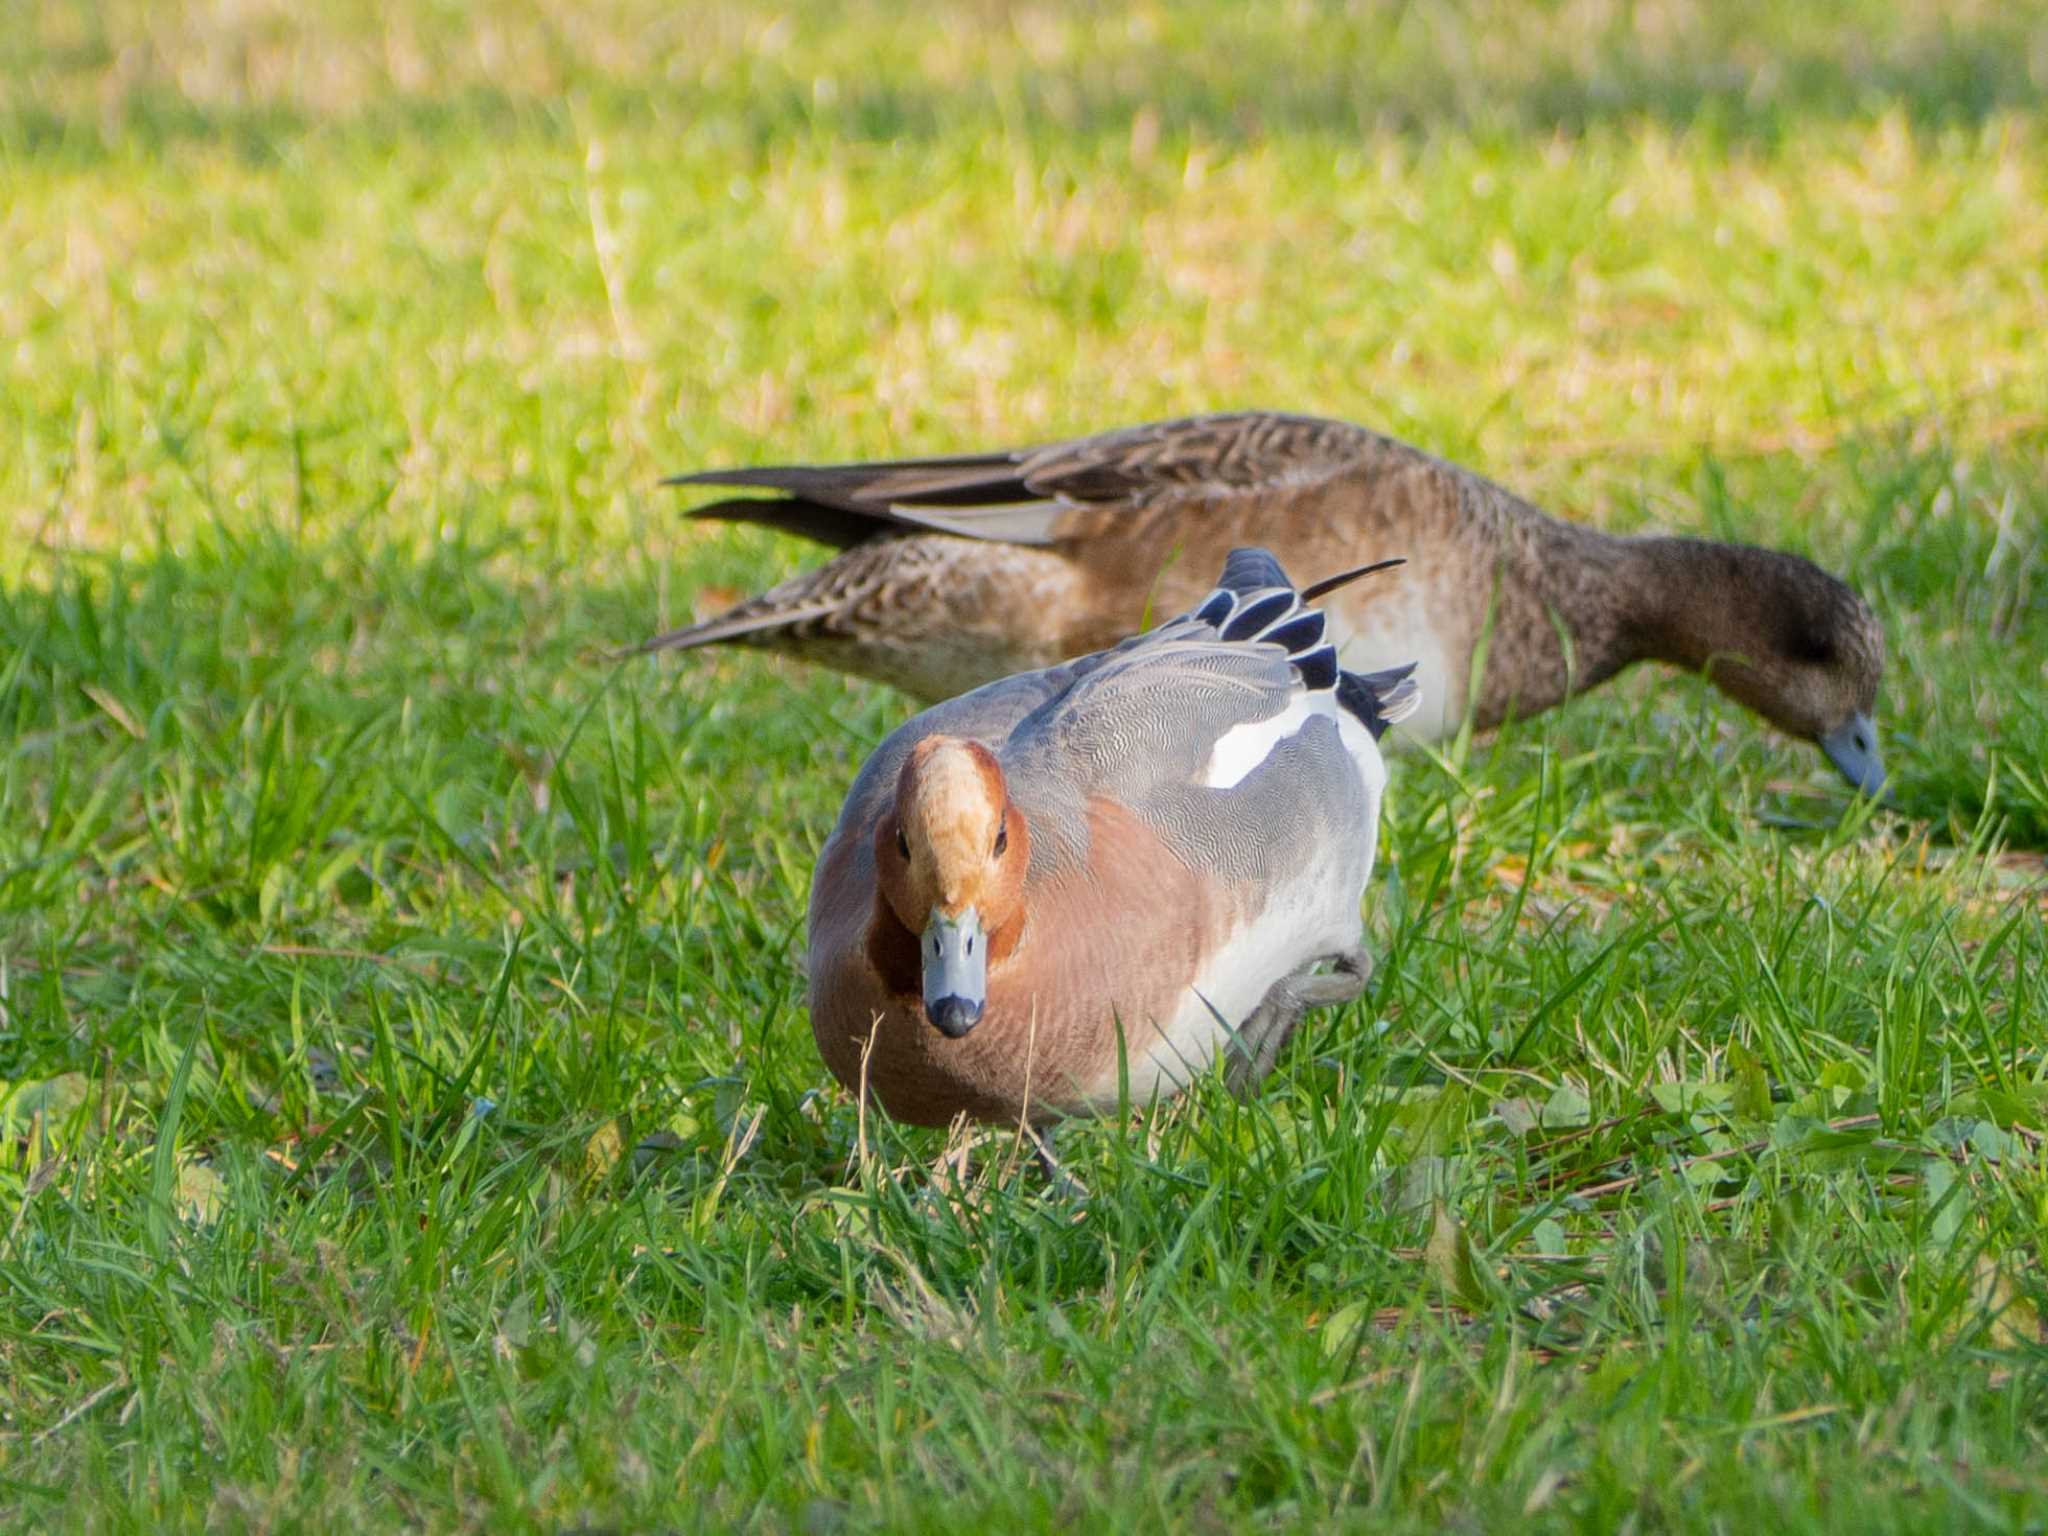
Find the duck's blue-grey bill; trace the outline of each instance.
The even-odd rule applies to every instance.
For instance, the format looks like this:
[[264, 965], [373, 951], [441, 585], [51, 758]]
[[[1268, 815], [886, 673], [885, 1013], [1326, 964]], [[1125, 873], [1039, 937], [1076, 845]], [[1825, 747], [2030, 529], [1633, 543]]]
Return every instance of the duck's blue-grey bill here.
[[1858, 713], [1821, 740], [1820, 746], [1831, 762], [1849, 783], [1865, 794], [1874, 798], [1881, 793], [1885, 782], [1885, 773], [1874, 723], [1868, 714]]
[[945, 1037], [957, 1039], [968, 1033], [981, 1019], [986, 999], [986, 939], [978, 912], [971, 905], [949, 920], [934, 907], [921, 941], [924, 1007], [930, 1021]]

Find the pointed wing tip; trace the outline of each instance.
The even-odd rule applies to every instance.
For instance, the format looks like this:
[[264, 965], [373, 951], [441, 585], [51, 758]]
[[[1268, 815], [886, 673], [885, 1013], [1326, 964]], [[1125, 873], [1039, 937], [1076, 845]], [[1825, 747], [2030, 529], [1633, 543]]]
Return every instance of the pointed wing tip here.
[[666, 632], [636, 644], [611, 652], [609, 659], [621, 660], [673, 650], [686, 650], [708, 643], [710, 638], [700, 633], [703, 627], [693, 625]]
[[1422, 690], [1413, 676], [1418, 664], [1412, 663], [1371, 673], [1344, 672], [1339, 681], [1339, 702], [1378, 739], [1391, 726], [1414, 714], [1422, 701]]
[[1422, 689], [1412, 677], [1405, 677], [1379, 698], [1379, 711], [1382, 719], [1387, 725], [1397, 724], [1413, 715], [1422, 703]]
[[660, 634], [620, 654], [643, 655], [666, 651], [688, 650], [734, 640], [743, 640], [827, 616], [836, 611], [836, 605], [829, 603], [813, 604], [762, 613], [745, 613], [744, 608]]

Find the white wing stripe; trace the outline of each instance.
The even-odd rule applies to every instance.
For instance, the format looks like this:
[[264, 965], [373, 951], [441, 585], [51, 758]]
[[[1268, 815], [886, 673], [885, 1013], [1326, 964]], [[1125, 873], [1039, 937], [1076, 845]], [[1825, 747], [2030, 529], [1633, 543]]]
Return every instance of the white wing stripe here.
[[1333, 695], [1296, 693], [1284, 710], [1265, 719], [1240, 723], [1221, 735], [1213, 745], [1200, 782], [1208, 788], [1225, 789], [1237, 786], [1267, 760], [1280, 743], [1297, 734], [1313, 717], [1332, 715]]

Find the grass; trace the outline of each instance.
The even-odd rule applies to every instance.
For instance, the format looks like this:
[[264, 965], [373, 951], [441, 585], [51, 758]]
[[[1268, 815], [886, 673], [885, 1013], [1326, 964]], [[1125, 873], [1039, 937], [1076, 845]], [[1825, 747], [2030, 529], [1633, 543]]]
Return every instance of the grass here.
[[[0, 65], [0, 1357], [0, 1525], [46, 1529], [1172, 1528], [2033, 1530], [2048, 1520], [2042, 1264], [2048, 1125], [2048, 571], [2046, 14], [2037, 5], [1227, 8], [815, 7], [142, 5], [8, 5]], [[741, 656], [618, 666], [608, 650], [816, 556], [770, 536], [681, 525], [659, 472], [751, 458], [935, 451], [1247, 402], [1322, 410], [1392, 429], [1593, 522], [1715, 531], [1811, 551], [1873, 596], [1895, 655], [1883, 706], [1899, 809], [1850, 806], [1810, 750], [1770, 737], [1695, 681], [1645, 674], [1499, 738], [1399, 760], [1368, 930], [1381, 967], [1365, 1005], [1318, 1017], [1254, 1103], [1207, 1085], [1149, 1120], [1074, 1127], [1064, 1155], [1094, 1196], [1081, 1211], [1048, 1196], [1007, 1136], [951, 1139], [859, 1120], [811, 1050], [798, 975], [809, 864], [857, 762], [905, 708], [887, 691]]]

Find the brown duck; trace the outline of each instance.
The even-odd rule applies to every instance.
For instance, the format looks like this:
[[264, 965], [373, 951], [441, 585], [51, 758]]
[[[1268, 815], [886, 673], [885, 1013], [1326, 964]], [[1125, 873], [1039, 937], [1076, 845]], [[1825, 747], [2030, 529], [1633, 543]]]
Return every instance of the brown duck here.
[[781, 495], [716, 501], [694, 515], [759, 524], [840, 547], [838, 557], [706, 621], [658, 637], [647, 650], [736, 641], [871, 677], [929, 701], [1104, 648], [1195, 602], [1231, 547], [1263, 544], [1291, 570], [1326, 573], [1389, 554], [1409, 561], [1395, 576], [1335, 595], [1326, 606], [1346, 669], [1375, 672], [1417, 657], [1424, 706], [1407, 728], [1429, 740], [1454, 732], [1469, 710], [1478, 729], [1542, 711], [1646, 659], [1705, 673], [1718, 688], [1788, 733], [1815, 742], [1853, 786], [1874, 795], [1884, 783], [1873, 713], [1885, 653], [1875, 614], [1850, 587], [1803, 558], [1762, 548], [1690, 538], [1613, 535], [1557, 519], [1470, 471], [1353, 424], [1304, 416], [1249, 411], [1177, 419], [1029, 449], [866, 464], [746, 468], [678, 475], [671, 484], [747, 487]]

